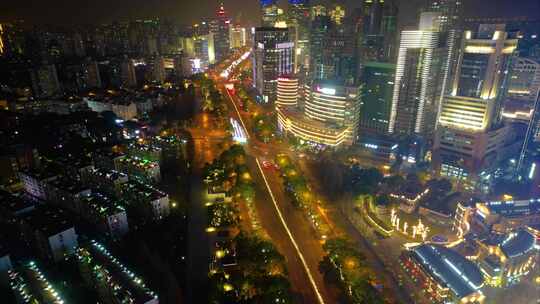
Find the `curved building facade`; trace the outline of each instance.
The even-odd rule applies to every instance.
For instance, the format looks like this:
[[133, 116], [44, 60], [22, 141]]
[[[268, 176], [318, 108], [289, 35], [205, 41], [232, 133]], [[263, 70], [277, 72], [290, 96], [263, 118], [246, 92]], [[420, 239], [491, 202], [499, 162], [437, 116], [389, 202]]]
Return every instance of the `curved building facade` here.
[[311, 119], [296, 110], [277, 108], [278, 125], [282, 130], [302, 140], [329, 146], [338, 146], [347, 142], [350, 141], [350, 130], [346, 127], [341, 127], [331, 124], [326, 124], [322, 122]]
[[291, 107], [278, 107], [278, 123], [281, 130], [285, 132], [307, 141], [330, 146], [349, 145], [355, 142], [357, 137], [360, 111], [360, 95], [358, 86], [348, 86], [338, 85], [326, 82], [316, 82], [311, 85], [305, 85], [303, 92], [303, 107], [301, 112]]
[[298, 78], [292, 77], [287, 77], [283, 76], [278, 78], [277, 91], [277, 98], [276, 105], [277, 107], [290, 106], [297, 106], [298, 96], [299, 82]]

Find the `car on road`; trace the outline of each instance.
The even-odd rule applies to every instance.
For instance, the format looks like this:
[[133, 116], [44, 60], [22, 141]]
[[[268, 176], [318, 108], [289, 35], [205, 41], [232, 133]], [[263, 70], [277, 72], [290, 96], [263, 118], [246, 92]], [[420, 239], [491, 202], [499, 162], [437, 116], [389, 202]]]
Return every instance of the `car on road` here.
[[273, 162], [267, 161], [269, 160], [264, 160], [262, 163], [263, 168], [266, 169], [272, 169], [274, 167], [272, 163]]

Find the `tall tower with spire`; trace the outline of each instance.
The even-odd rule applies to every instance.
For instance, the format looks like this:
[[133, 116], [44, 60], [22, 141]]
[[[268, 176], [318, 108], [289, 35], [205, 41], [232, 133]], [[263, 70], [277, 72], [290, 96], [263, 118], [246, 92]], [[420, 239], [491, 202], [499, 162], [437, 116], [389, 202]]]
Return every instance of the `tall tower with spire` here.
[[214, 19], [210, 23], [210, 31], [213, 35], [215, 55], [217, 61], [223, 60], [229, 53], [230, 47], [230, 37], [229, 30], [231, 22], [225, 10], [223, 3], [221, 3]]

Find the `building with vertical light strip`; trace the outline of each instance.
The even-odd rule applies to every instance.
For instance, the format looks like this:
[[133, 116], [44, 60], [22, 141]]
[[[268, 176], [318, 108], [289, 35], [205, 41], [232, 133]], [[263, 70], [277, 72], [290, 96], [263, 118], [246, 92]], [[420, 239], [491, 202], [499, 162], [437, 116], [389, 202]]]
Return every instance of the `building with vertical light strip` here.
[[431, 133], [434, 129], [438, 107], [437, 90], [439, 86], [438, 82], [439, 65], [435, 64], [434, 59], [439, 58], [438, 37], [438, 13], [422, 13], [419, 30], [408, 30], [401, 33], [400, 45], [399, 49], [395, 75], [394, 88], [388, 128], [388, 133], [392, 134], [396, 133], [406, 135]]
[[293, 73], [294, 65], [294, 43], [289, 41], [289, 34], [288, 29], [284, 28], [264, 27], [255, 28], [255, 38], [253, 62], [254, 84], [259, 94], [262, 98], [262, 103], [272, 103], [276, 101], [277, 97], [277, 86], [278, 78], [282, 75], [289, 75]]
[[276, 105], [277, 107], [290, 106], [297, 106], [298, 97], [299, 93], [299, 82], [298, 78], [291, 76], [282, 76], [278, 78], [277, 91], [277, 96]]
[[510, 37], [508, 33], [504, 31], [504, 25], [481, 25], [476, 33], [465, 31], [454, 76], [450, 83], [450, 95], [444, 96], [438, 121], [439, 125], [434, 143], [434, 162], [436, 167], [441, 175], [469, 181], [474, 183], [479, 181], [478, 177], [489, 176], [489, 172], [496, 169], [500, 161], [519, 150], [519, 146], [516, 142], [514, 133], [510, 126], [503, 124], [501, 117], [502, 89], [506, 86], [509, 69], [510, 59], [517, 47], [517, 40]]
[[230, 49], [230, 20], [227, 15], [224, 6], [221, 2], [219, 9], [216, 14], [216, 17], [210, 23], [210, 31], [213, 35], [213, 38], [215, 53], [216, 60], [219, 61], [223, 60], [229, 53]]

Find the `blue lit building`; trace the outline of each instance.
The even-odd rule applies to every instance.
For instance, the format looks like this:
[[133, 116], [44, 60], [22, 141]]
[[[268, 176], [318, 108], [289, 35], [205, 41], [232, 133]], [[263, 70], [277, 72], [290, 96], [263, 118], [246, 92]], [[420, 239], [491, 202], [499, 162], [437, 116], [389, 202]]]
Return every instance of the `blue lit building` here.
[[402, 256], [401, 261], [406, 270], [415, 281], [432, 303], [484, 303], [485, 297], [480, 289], [483, 287], [484, 281], [481, 271], [475, 264], [451, 249], [439, 245], [429, 244], [423, 244], [406, 251]]
[[478, 256], [478, 264], [485, 279], [486, 284], [495, 287], [499, 287], [510, 286], [517, 283], [524, 277], [534, 268], [538, 251], [536, 248], [536, 237], [526, 229], [522, 228], [506, 234], [492, 234], [486, 239], [477, 241], [480, 249]]

